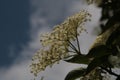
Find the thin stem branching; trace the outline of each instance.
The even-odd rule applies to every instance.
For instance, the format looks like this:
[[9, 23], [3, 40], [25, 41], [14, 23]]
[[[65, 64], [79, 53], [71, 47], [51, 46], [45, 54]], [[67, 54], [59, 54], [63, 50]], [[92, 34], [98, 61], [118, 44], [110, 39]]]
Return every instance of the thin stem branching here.
[[81, 54], [79, 52], [73, 44], [69, 41], [68, 41], [70, 45], [70, 49], [71, 47], [77, 54]]
[[108, 73], [117, 77], [119, 77], [120, 75], [117, 74], [113, 72], [112, 72], [111, 68], [110, 70], [104, 67], [100, 66], [101, 68], [102, 69], [108, 72]]

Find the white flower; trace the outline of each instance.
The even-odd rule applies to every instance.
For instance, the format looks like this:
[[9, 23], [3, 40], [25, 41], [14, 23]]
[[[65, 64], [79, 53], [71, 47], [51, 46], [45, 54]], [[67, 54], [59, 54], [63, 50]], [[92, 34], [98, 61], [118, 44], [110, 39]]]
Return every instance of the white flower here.
[[69, 54], [69, 41], [74, 40], [75, 40], [77, 36], [82, 32], [80, 31], [85, 31], [83, 23], [89, 20], [89, 18], [90, 14], [86, 11], [84, 10], [70, 17], [61, 24], [54, 27], [53, 31], [49, 33], [44, 34], [41, 36], [41, 40], [40, 40], [42, 44], [43, 48], [44, 49], [41, 49], [34, 55], [32, 60], [33, 60], [32, 64], [30, 65], [31, 69], [31, 73], [33, 73], [36, 77], [37, 75], [40, 71], [46, 70], [45, 69], [46, 67], [50, 65], [52, 66], [55, 62], [57, 62], [62, 59], [69, 55], [68, 52]]

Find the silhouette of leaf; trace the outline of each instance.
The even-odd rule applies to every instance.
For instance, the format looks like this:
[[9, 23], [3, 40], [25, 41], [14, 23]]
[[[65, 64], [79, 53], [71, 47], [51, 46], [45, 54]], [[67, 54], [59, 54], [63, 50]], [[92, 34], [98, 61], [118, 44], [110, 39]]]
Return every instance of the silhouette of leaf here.
[[82, 77], [86, 69], [83, 69], [79, 68], [81, 69], [76, 69], [69, 72], [65, 78], [65, 80], [74, 80], [81, 77], [81, 75]]
[[101, 65], [106, 63], [107, 60], [108, 62], [108, 55], [104, 55], [106, 56], [98, 57], [94, 58], [88, 66], [85, 74], [88, 74], [89, 73], [97, 67]]
[[83, 55], [74, 55], [72, 58], [64, 60], [64, 61], [72, 63], [85, 64], [89, 64], [90, 62], [90, 60], [87, 56]]
[[97, 57], [101, 57], [106, 55], [111, 54], [111, 52], [109, 48], [106, 47], [108, 46], [102, 45], [98, 46], [97, 46], [91, 49], [86, 56], [89, 57], [93, 57], [93, 58]]

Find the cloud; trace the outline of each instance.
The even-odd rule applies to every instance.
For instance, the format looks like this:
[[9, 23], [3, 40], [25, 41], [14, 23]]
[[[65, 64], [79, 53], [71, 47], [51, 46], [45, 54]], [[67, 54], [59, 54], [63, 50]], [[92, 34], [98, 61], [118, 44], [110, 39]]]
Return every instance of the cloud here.
[[[2, 70], [4, 71], [2, 71], [0, 76], [0, 80], [29, 80], [33, 77], [30, 76], [33, 76], [29, 73], [27, 72], [29, 71], [28, 64], [26, 64], [26, 62], [21, 63], [23, 64], [15, 64], [10, 67], [6, 69], [7, 68], [3, 69]], [[1, 70], [0, 70], [0, 71], [1, 71]]]
[[[40, 41], [40, 34], [46, 32], [51, 31], [53, 25], [59, 24], [60, 23], [66, 18], [72, 14], [76, 12], [77, 12], [83, 8], [84, 10], [84, 8], [88, 10], [93, 14], [94, 14], [95, 18], [92, 18], [93, 22], [91, 23], [92, 24], [88, 23], [89, 27], [87, 27], [88, 29], [88, 31], [90, 34], [93, 28], [93, 24], [94, 25], [98, 24], [97, 20], [99, 19], [97, 17], [101, 15], [96, 13], [98, 13], [101, 11], [99, 10], [93, 6], [85, 6], [87, 5], [82, 3], [84, 3], [84, 0], [81, 1], [77, 0], [31, 0], [31, 17], [30, 15], [31, 28], [30, 33], [31, 39], [28, 43], [27, 45], [21, 46], [23, 47], [21, 52], [21, 56], [20, 54], [13, 63], [13, 65], [8, 68], [4, 68], [0, 69], [0, 80], [29, 80], [33, 79], [33, 77], [29, 72], [29, 66], [31, 58], [37, 50], [41, 47], [40, 44], [39, 39]], [[48, 67], [45, 72], [40, 73], [40, 76], [38, 76], [38, 80], [41, 78], [39, 77], [43, 75], [45, 76], [45, 80], [63, 80], [65, 76], [68, 72], [74, 68], [76, 68], [81, 65], [67, 63], [62, 61], [61, 60], [60, 64], [56, 64], [51, 68]], [[85, 54], [87, 51], [86, 47], [88, 48], [89, 44], [90, 46], [93, 41], [94, 41], [95, 37], [96, 36], [92, 36], [89, 34], [83, 34], [83, 35], [80, 39], [83, 47], [83, 51]], [[13, 47], [11, 51], [15, 50], [13, 49]], [[85, 50], [86, 52], [84, 52]], [[13, 55], [12, 53], [11, 55]], [[85, 37], [86, 36], [88, 37]]]

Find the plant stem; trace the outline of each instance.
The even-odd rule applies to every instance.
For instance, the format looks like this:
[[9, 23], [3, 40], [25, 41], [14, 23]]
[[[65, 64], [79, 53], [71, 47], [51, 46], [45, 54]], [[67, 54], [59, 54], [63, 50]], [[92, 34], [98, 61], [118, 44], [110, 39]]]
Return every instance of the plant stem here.
[[102, 69], [106, 71], [110, 74], [115, 76], [118, 77], [119, 75], [115, 73], [110, 70], [108, 70], [108, 69], [101, 66], [100, 65], [101, 69]]
[[68, 50], [68, 52], [76, 53], [76, 52]]
[[80, 48], [79, 40], [77, 34], [76, 36], [77, 42], [79, 53], [81, 53]]
[[71, 48], [78, 54], [80, 54], [78, 50], [76, 48], [70, 41], [68, 41], [70, 45]]

